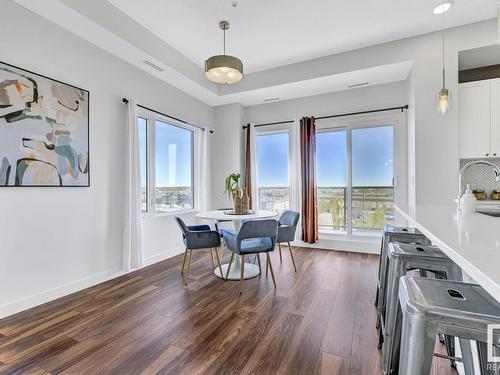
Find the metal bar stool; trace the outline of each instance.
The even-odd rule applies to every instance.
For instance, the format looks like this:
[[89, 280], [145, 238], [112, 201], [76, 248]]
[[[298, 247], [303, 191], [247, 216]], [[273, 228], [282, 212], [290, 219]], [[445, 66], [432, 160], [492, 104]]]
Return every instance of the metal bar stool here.
[[431, 245], [431, 241], [423, 234], [418, 229], [414, 228], [390, 226], [386, 226], [383, 233], [379, 263], [378, 279], [375, 304], [378, 310], [377, 319], [377, 328], [379, 328], [380, 322], [380, 313], [381, 307], [385, 300], [385, 285], [387, 265], [388, 261], [387, 252], [387, 247], [389, 243], [397, 241], [403, 243], [413, 243], [423, 245]]
[[[500, 324], [500, 304], [495, 300], [479, 285], [445, 280], [404, 276], [400, 278], [399, 297], [403, 317], [402, 322], [402, 337], [399, 373], [403, 375], [416, 375], [429, 374], [431, 370], [436, 335], [443, 334], [459, 337], [462, 346], [462, 342], [469, 343], [471, 339], [479, 342], [483, 348], [488, 339], [487, 328], [489, 324]], [[481, 366], [484, 374], [499, 374], [499, 363], [492, 363], [488, 364], [482, 361]], [[492, 341], [492, 350], [495, 356], [499, 356], [500, 336], [497, 330], [493, 330]], [[467, 363], [471, 361], [470, 346], [462, 347], [463, 359], [466, 370], [472, 366]]]
[[[393, 374], [397, 373], [401, 334], [401, 311], [398, 301], [399, 279], [411, 270], [423, 270], [437, 274], [441, 277], [449, 280], [462, 281], [462, 270], [436, 246], [426, 246], [415, 244], [393, 243], [388, 244], [388, 268], [386, 274], [386, 299], [381, 311], [381, 327], [380, 334], [383, 335], [382, 368], [384, 374]], [[455, 354], [447, 344], [448, 353], [450, 356]], [[448, 342], [452, 342], [453, 338]]]

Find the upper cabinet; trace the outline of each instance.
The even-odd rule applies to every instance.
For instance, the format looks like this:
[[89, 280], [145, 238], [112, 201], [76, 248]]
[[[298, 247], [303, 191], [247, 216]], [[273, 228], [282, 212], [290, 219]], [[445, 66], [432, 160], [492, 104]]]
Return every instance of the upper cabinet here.
[[493, 157], [500, 157], [500, 79], [490, 80], [490, 89], [491, 97], [490, 95], [491, 109], [491, 118], [490, 141], [490, 151]]
[[492, 79], [460, 84], [459, 105], [459, 118], [460, 158], [484, 158], [500, 156], [500, 79]]
[[477, 158], [488, 157], [490, 152], [490, 83], [488, 79], [487, 81], [472, 82], [460, 84], [459, 97], [459, 116], [460, 130], [459, 134], [460, 146], [460, 158]]

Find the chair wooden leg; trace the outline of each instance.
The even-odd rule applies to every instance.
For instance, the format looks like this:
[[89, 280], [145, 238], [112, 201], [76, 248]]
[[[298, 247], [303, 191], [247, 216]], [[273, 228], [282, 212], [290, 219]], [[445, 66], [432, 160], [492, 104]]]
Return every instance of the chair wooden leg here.
[[273, 270], [271, 261], [269, 253], [267, 253], [267, 258], [271, 274], [272, 279], [274, 286], [274, 288], [276, 288], [276, 284]]
[[214, 269], [215, 269], [214, 253], [213, 252], [214, 249], [212, 248], [210, 248], [210, 256], [213, 270]]
[[266, 259], [266, 278], [268, 277], [269, 263], [269, 256], [267, 256]]
[[295, 261], [290, 242], [288, 242], [288, 246], [290, 254], [294, 268], [295, 272], [297, 272], [296, 264]]
[[231, 255], [226, 274], [226, 279], [227, 281], [228, 277], [230, 271], [234, 256], [234, 252], [231, 252]]
[[258, 253], [256, 254], [255, 254], [257, 259], [259, 270], [259, 275], [261, 275], [262, 274], [261, 267], [260, 255]]
[[240, 276], [240, 294], [244, 293], [243, 292], [243, 288], [244, 274], [244, 255], [240, 255], [240, 260], [241, 264], [240, 269], [241, 269]]
[[280, 260], [281, 265], [282, 263], [282, 256], [281, 243], [278, 243], [279, 252]]
[[220, 272], [220, 274], [222, 278], [224, 277], [221, 265], [221, 262], [218, 250], [217, 248], [215, 251], [216, 258]]
[[192, 253], [191, 249], [190, 251], [189, 249], [187, 256], [187, 267], [186, 272], [184, 276], [184, 284], [187, 285], [188, 283], [189, 274], [191, 261]]
[[184, 253], [182, 265], [181, 272], [181, 274], [184, 274], [185, 263], [186, 261], [186, 257], [188, 250], [186, 249]]

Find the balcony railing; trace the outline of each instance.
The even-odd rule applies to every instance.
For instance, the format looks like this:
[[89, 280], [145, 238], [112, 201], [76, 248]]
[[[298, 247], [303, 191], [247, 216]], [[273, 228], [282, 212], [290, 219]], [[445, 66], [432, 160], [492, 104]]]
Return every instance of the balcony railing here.
[[[385, 225], [393, 223], [394, 217], [394, 188], [390, 187], [353, 187], [352, 192], [352, 227], [353, 231], [362, 230], [381, 230]], [[331, 186], [327, 187], [323, 186], [317, 188], [318, 219], [320, 228], [338, 231], [347, 231], [347, 188]], [[259, 208], [263, 210], [275, 211], [280, 213], [289, 208], [289, 189], [286, 187], [258, 187]]]
[[274, 211], [280, 213], [284, 211], [289, 208], [289, 187], [258, 187], [259, 209], [263, 210]]
[[[352, 187], [352, 230], [380, 230], [387, 224], [392, 223], [394, 218], [394, 191], [393, 187]], [[347, 187], [318, 187], [318, 212], [319, 226], [325, 229], [342, 231], [346, 231], [347, 209], [346, 205], [347, 197]]]

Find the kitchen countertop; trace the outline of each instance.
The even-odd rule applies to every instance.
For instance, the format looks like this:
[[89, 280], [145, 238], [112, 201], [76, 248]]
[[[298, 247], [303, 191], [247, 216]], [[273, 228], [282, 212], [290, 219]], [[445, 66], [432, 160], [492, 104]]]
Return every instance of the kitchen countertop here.
[[477, 213], [457, 215], [456, 208], [451, 206], [425, 205], [417, 205], [414, 217], [396, 206], [396, 225], [406, 225], [416, 227], [453, 260], [468, 275], [477, 283], [483, 287], [493, 297], [500, 302], [500, 218]]

